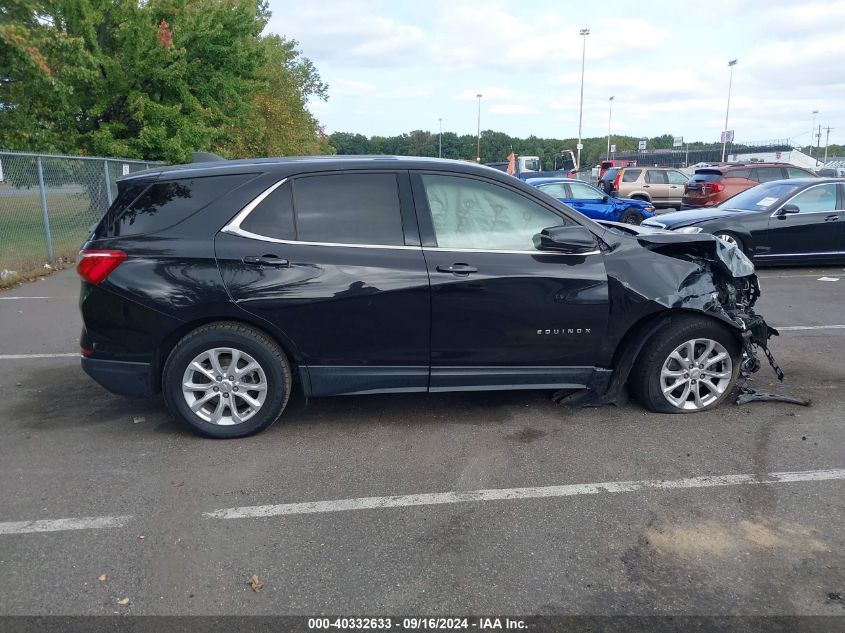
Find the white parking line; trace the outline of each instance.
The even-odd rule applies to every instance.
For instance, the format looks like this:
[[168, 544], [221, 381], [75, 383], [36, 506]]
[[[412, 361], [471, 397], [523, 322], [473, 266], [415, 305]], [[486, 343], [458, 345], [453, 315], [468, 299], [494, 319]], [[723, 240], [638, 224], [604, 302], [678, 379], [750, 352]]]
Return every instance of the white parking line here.
[[0, 535], [77, 530], [112, 528], [122, 527], [133, 517], [129, 516], [104, 516], [100, 517], [66, 518], [62, 519], [6, 522], [0, 522]]
[[780, 331], [791, 331], [814, 330], [837, 329], [845, 329], [845, 325], [838, 324], [840, 325], [829, 325], [807, 326], [776, 326], [776, 329]]
[[68, 353], [36, 354], [22, 354], [0, 355], [0, 360], [13, 360], [26, 359], [49, 358], [74, 357], [80, 357], [80, 352], [70, 352]]
[[771, 484], [845, 479], [845, 469], [769, 473], [762, 476], [747, 474], [697, 477], [675, 480], [654, 480], [610, 482], [522, 488], [495, 489], [358, 498], [272, 505], [248, 506], [217, 510], [205, 513], [204, 517], [216, 519], [233, 519], [377, 509], [472, 502], [513, 500], [631, 492], [646, 490], [661, 490], [759, 484]]
[[13, 300], [34, 299], [50, 299], [53, 297], [41, 296], [11, 296], [7, 297], [0, 297], [0, 300]]

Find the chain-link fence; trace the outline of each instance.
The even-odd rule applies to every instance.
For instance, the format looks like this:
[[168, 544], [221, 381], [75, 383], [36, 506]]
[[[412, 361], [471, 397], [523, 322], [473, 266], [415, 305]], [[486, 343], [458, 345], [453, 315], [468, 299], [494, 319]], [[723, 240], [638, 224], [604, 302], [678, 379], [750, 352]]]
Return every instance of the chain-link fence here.
[[99, 220], [110, 204], [117, 191], [115, 181], [118, 177], [152, 167], [157, 163], [116, 158], [82, 157], [11, 152], [0, 152], [0, 287], [44, 268], [44, 264], [72, 260], [95, 222]]

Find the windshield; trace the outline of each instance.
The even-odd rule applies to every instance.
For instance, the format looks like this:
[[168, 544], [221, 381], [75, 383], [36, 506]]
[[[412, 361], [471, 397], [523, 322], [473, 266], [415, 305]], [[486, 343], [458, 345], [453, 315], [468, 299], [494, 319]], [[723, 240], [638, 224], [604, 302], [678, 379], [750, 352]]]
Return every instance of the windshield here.
[[540, 163], [539, 158], [533, 157], [526, 157], [524, 161], [524, 169], [527, 171], [540, 171]]
[[799, 185], [783, 182], [774, 182], [761, 184], [746, 190], [727, 200], [717, 207], [721, 210], [739, 210], [768, 211], [773, 209], [779, 200], [798, 189]]

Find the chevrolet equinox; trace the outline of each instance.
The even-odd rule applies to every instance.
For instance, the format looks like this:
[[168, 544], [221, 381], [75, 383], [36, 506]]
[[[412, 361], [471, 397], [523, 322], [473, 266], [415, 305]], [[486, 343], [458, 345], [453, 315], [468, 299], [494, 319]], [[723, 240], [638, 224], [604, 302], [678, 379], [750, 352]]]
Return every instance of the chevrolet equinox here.
[[659, 229], [593, 221], [521, 181], [496, 170], [464, 162], [422, 158], [337, 156], [207, 162], [153, 169], [119, 179], [117, 196], [82, 248], [76, 266], [82, 281], [80, 304], [84, 325], [80, 341], [83, 369], [110, 392], [144, 398], [161, 391], [171, 415], [199, 434], [211, 437], [238, 437], [262, 431], [280, 416], [295, 388], [307, 398], [346, 394], [531, 389], [567, 390], [598, 403], [618, 400], [628, 385], [635, 398], [652, 412], [683, 413], [708, 409], [727, 399], [740, 381], [759, 368], [756, 353], [775, 332], [753, 309], [760, 290], [751, 262], [733, 246], [706, 234], [676, 234]]

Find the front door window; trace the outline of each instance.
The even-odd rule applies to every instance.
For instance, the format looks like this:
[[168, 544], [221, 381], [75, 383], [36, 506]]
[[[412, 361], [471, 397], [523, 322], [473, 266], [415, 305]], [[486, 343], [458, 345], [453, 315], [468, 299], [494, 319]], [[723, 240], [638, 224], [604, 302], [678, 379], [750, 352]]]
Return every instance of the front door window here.
[[544, 228], [565, 224], [565, 219], [528, 198], [502, 186], [471, 178], [442, 175], [423, 175], [422, 179], [431, 214], [438, 247], [462, 249], [535, 251], [533, 237]]

